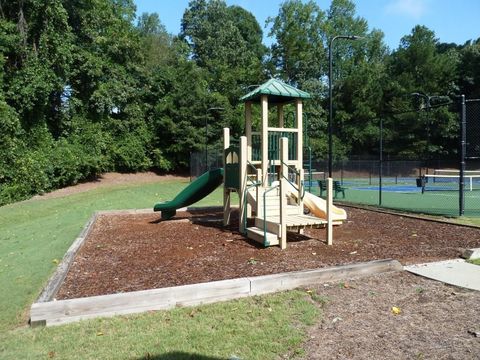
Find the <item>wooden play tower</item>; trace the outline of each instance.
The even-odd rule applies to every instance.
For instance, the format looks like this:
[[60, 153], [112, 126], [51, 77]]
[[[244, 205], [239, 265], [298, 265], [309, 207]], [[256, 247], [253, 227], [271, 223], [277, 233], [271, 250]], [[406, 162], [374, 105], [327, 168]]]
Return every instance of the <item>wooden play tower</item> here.
[[[308, 227], [325, 227], [329, 220], [304, 214], [303, 199], [305, 191], [303, 184], [304, 175], [303, 166], [303, 130], [302, 101], [311, 97], [308, 93], [295, 88], [276, 79], [271, 79], [241, 98], [245, 105], [245, 136], [241, 137], [237, 143], [230, 143], [229, 128], [224, 129], [224, 225], [230, 223], [230, 198], [232, 192], [237, 192], [239, 197], [239, 231], [266, 246], [277, 245], [286, 248], [288, 231], [297, 231], [301, 233]], [[295, 116], [287, 121], [284, 111], [284, 105], [293, 104]], [[260, 122], [253, 119], [253, 106], [260, 106]], [[258, 124], [258, 131], [253, 131], [253, 123]]]

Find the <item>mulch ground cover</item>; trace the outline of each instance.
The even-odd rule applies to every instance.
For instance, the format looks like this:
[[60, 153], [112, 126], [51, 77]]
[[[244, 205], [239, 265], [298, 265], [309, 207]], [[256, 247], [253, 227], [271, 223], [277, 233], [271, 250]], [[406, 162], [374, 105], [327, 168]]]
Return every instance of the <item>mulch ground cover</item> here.
[[304, 346], [306, 354], [303, 359], [313, 360], [338, 359], [460, 359], [471, 360], [480, 358], [480, 292], [447, 285], [405, 272], [379, 274], [338, 283], [318, 284], [308, 289], [316, 294], [322, 302], [322, 319], [308, 330], [308, 339]]
[[99, 217], [74, 262], [56, 298], [64, 299], [142, 290], [249, 276], [254, 276], [390, 258], [397, 259], [403, 264], [421, 263], [458, 257], [458, 248], [480, 247], [480, 229], [416, 219], [355, 208], [347, 208], [348, 222], [335, 228], [333, 246], [327, 246], [325, 242], [325, 229], [307, 229], [304, 235], [290, 234], [286, 251], [276, 247], [265, 248], [239, 234], [235, 215], [231, 226], [224, 228], [221, 223], [222, 213], [218, 211], [180, 212], [171, 220], [161, 222], [159, 213], [140, 214], [104, 215]]

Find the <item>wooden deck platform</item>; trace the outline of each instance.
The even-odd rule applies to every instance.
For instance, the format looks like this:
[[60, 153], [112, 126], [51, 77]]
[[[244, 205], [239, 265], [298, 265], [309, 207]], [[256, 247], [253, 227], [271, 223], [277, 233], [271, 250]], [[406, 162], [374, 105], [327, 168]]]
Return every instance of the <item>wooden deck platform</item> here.
[[[301, 214], [293, 215], [288, 214], [286, 218], [286, 225], [288, 229], [294, 227], [299, 228], [318, 227], [322, 227], [326, 226], [327, 222], [325, 219], [321, 219], [310, 215]], [[267, 216], [266, 221], [269, 223], [273, 223], [280, 224], [280, 216], [275, 215], [273, 216]], [[263, 222], [264, 219], [259, 217], [257, 220]]]

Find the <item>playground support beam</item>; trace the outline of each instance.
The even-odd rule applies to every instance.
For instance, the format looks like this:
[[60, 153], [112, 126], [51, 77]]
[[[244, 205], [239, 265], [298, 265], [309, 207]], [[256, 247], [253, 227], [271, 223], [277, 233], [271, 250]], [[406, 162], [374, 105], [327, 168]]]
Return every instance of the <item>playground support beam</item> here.
[[286, 184], [288, 176], [288, 169], [286, 164], [288, 163], [288, 138], [283, 137], [279, 139], [280, 159], [281, 161], [280, 170], [280, 223], [281, 228], [280, 235], [280, 245], [281, 249], [286, 249], [287, 245], [287, 229], [286, 225], [287, 215], [287, 205], [286, 192], [287, 184]]
[[231, 202], [231, 194], [230, 190], [225, 185], [225, 177], [226, 172], [225, 171], [226, 167], [225, 150], [230, 147], [230, 128], [223, 128], [223, 149], [224, 151], [222, 156], [223, 160], [224, 175], [223, 184], [223, 225], [226, 226], [230, 224]]
[[[298, 130], [297, 137], [297, 169], [303, 169], [303, 117], [302, 115], [303, 111], [303, 107], [302, 100], [300, 99], [296, 99], [295, 103], [296, 117], [296, 126]], [[303, 178], [299, 179], [303, 181]]]
[[268, 161], [269, 157], [268, 150], [268, 95], [262, 95], [261, 98], [261, 142], [262, 146], [261, 153], [262, 180], [262, 186], [267, 186], [268, 182]]
[[278, 126], [281, 128], [285, 127], [284, 126], [284, 113], [283, 104], [278, 104], [277, 106], [278, 122]]
[[247, 181], [247, 138], [244, 136], [240, 136], [239, 161], [239, 208], [239, 232], [244, 233], [246, 229], [244, 228], [245, 218], [245, 208], [244, 210], [245, 202], [246, 191]]
[[248, 161], [252, 161], [252, 102], [248, 100], [245, 104], [245, 134], [247, 138], [247, 151]]

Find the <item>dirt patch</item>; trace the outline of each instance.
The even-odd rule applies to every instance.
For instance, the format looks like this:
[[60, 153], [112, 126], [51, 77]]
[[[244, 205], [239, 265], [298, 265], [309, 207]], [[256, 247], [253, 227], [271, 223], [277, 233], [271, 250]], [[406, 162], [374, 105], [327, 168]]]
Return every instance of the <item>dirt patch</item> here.
[[57, 297], [63, 299], [149, 289], [249, 276], [253, 276], [308, 269], [380, 259], [393, 258], [407, 264], [455, 258], [459, 247], [468, 248], [480, 246], [480, 230], [456, 225], [444, 224], [352, 208], [348, 210], [349, 221], [334, 230], [334, 246], [325, 245], [325, 229], [306, 229], [305, 236], [294, 234], [289, 235], [288, 249], [282, 250], [278, 247], [263, 248], [238, 233], [235, 218], [230, 227], [224, 229], [221, 224], [222, 213], [211, 211], [178, 213], [174, 219], [161, 222], [159, 214], [105, 215], [99, 217], [83, 247], [78, 254]]
[[[305, 345], [308, 359], [478, 359], [480, 352], [480, 293], [450, 286], [404, 272], [383, 274], [334, 284], [317, 285], [313, 290], [325, 303], [323, 320], [309, 330], [309, 339]], [[397, 307], [401, 312], [396, 315], [392, 312], [392, 307]]]
[[165, 181], [168, 180], [177, 180], [188, 181], [189, 177], [173, 175], [159, 175], [153, 172], [144, 172], [142, 173], [106, 173], [101, 175], [94, 181], [85, 182], [53, 191], [45, 194], [34, 196], [32, 199], [38, 200], [62, 197], [74, 194], [88, 191], [93, 189], [115, 185], [137, 184], [141, 184]]

